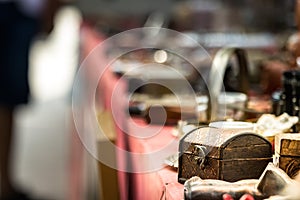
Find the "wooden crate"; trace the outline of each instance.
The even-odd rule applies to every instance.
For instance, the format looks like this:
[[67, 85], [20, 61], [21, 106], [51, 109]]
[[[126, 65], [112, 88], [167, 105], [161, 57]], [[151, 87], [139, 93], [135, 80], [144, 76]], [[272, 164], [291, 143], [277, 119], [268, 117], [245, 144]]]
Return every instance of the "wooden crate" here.
[[275, 137], [275, 161], [276, 165], [282, 169], [292, 178], [294, 178], [300, 170], [300, 134], [298, 133], [283, 133], [281, 134], [277, 134]]

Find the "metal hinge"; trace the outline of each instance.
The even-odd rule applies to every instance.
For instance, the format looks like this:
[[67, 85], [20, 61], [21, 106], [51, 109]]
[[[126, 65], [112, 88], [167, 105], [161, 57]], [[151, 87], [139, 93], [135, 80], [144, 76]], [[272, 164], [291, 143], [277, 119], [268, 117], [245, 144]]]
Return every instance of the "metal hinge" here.
[[201, 170], [202, 168], [202, 171], [205, 167], [206, 156], [206, 152], [207, 148], [204, 146], [198, 145], [194, 145], [194, 149], [195, 159], [197, 162], [197, 164], [199, 164]]

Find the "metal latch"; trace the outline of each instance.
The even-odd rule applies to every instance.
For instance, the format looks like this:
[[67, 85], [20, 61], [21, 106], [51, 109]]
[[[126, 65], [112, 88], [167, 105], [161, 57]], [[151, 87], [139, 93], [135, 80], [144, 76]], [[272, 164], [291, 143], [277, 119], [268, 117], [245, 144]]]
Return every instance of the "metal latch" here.
[[196, 160], [200, 167], [201, 170], [202, 168], [202, 171], [205, 167], [206, 156], [206, 152], [207, 148], [204, 146], [198, 145], [194, 145], [195, 160]]

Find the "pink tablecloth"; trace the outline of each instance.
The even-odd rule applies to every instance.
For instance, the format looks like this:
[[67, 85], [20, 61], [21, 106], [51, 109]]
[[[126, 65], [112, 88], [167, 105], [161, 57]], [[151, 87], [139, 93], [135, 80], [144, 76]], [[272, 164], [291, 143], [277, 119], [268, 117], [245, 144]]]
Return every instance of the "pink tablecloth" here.
[[[183, 199], [183, 185], [177, 182], [177, 171], [170, 167], [166, 166], [165, 167], [150, 173], [135, 173], [131, 174], [132, 178], [132, 186], [131, 191], [133, 195], [132, 199], [145, 199], [149, 200], [166, 199]], [[152, 152], [164, 146], [171, 140], [175, 139], [171, 133], [173, 128], [166, 126], [161, 129], [155, 136], [144, 139], [132, 136], [129, 136], [129, 146], [130, 150], [134, 152], [145, 153]], [[143, 120], [134, 119], [133, 121], [129, 120], [129, 135], [148, 134], [144, 132], [153, 133], [157, 128], [157, 126], [153, 125], [147, 127]], [[139, 165], [143, 165], [140, 160], [133, 158], [131, 161], [134, 167], [139, 168]], [[147, 163], [158, 162], [155, 160], [151, 160], [150, 157]], [[178, 145], [172, 150], [176, 153]], [[177, 144], [178, 144], [178, 140], [176, 140]]]
[[[166, 199], [183, 199], [183, 186], [177, 182], [177, 172], [169, 167], [163, 167], [149, 173], [128, 173], [121, 171], [119, 173], [119, 180], [120, 196], [122, 200], [145, 199], [149, 200]], [[144, 153], [146, 154], [154, 151], [164, 146], [170, 141], [174, 141], [176, 145], [170, 148], [171, 152], [176, 153], [178, 146], [178, 140], [171, 135], [172, 127], [163, 127], [153, 136], [142, 139], [139, 137], [142, 133], [145, 136], [152, 133], [157, 130], [158, 126], [152, 125], [147, 127], [144, 121], [140, 119], [131, 120], [124, 115], [125, 113], [117, 113], [115, 119], [118, 124], [123, 126], [119, 127], [116, 123], [117, 135], [117, 145], [120, 149], [129, 150], [133, 152]], [[98, 93], [102, 96], [98, 96], [101, 100], [104, 107], [106, 110], [116, 109], [110, 105], [117, 106], [118, 112], [123, 111], [123, 104], [120, 97], [125, 95], [124, 90], [127, 86], [117, 87], [121, 90], [117, 92], [117, 97], [113, 97], [112, 94], [118, 81], [113, 75], [111, 71], [107, 69], [99, 81]], [[84, 59], [99, 43], [105, 39], [93, 30], [91, 26], [84, 24], [81, 30], [81, 55]], [[123, 152], [117, 151], [117, 161], [120, 168], [124, 170], [124, 166], [129, 165], [137, 169], [148, 163], [157, 162], [156, 160], [147, 159], [142, 162], [138, 159], [124, 154]], [[94, 73], [93, 70], [99, 70], [98, 68], [105, 58], [98, 55], [96, 58], [87, 60], [96, 68], [92, 68], [87, 76], [92, 78], [98, 73]]]

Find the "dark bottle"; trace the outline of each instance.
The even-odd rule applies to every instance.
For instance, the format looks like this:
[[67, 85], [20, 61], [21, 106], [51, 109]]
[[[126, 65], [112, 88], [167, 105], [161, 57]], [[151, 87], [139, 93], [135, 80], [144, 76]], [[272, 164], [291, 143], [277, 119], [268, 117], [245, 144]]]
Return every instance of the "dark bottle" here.
[[[292, 116], [296, 116], [300, 117], [300, 111], [299, 113], [300, 103], [300, 71], [298, 70], [288, 70], [290, 71], [285, 71], [282, 76], [282, 86], [283, 84], [282, 92], [280, 96], [280, 100], [279, 113], [281, 114], [285, 112], [290, 115]], [[299, 123], [295, 125], [292, 128], [294, 132], [299, 132]]]
[[284, 72], [282, 77], [283, 89], [283, 94], [285, 98], [284, 101], [284, 105], [283, 112], [285, 112], [289, 114], [290, 115], [292, 115], [293, 109], [292, 103], [293, 93], [293, 72], [291, 71], [288, 71]]

